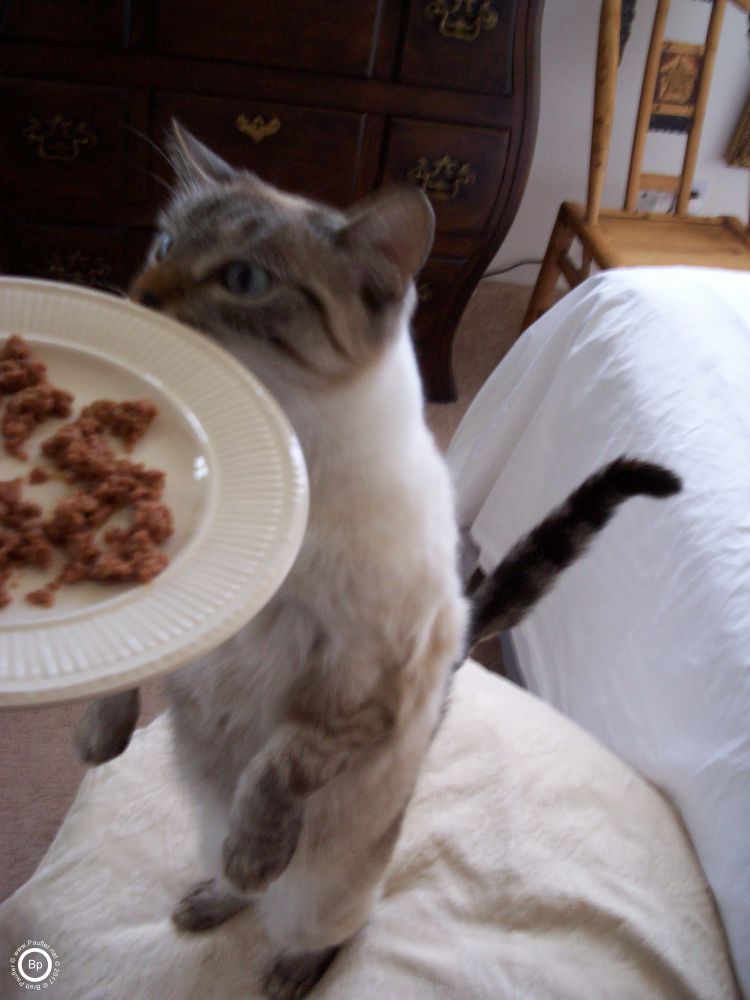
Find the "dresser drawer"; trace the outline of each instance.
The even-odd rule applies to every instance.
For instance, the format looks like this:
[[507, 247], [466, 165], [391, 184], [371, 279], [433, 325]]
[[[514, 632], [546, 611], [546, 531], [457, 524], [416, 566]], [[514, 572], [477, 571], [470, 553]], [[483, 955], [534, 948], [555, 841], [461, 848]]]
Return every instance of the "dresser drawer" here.
[[4, 127], [0, 135], [0, 184], [5, 192], [33, 190], [55, 200], [69, 196], [85, 197], [122, 194], [126, 184], [126, 163], [123, 125], [126, 113], [126, 92], [120, 89], [22, 81], [0, 81], [0, 104], [8, 109], [4, 114]]
[[422, 341], [428, 338], [448, 303], [456, 280], [464, 272], [467, 262], [466, 260], [433, 257], [428, 260], [418, 276], [416, 282], [418, 301], [417, 307], [412, 323], [414, 341]]
[[323, 111], [288, 105], [247, 100], [227, 100], [158, 93], [153, 102], [152, 135], [157, 143], [162, 143], [172, 117], [176, 118], [200, 139], [233, 165], [252, 169], [264, 179], [285, 189], [344, 206], [355, 199], [358, 171], [369, 166], [362, 161], [370, 157], [374, 173], [379, 150], [368, 142], [365, 146], [365, 115]]
[[401, 62], [401, 80], [406, 83], [497, 95], [509, 95], [512, 89], [512, 61], [517, 0], [412, 0]]
[[156, 43], [162, 52], [338, 74], [363, 77], [370, 75], [371, 54], [379, 16], [379, 0], [307, 0], [303, 5], [295, 0], [191, 0], [187, 10], [185, 0], [157, 0]]
[[5, 0], [0, 6], [0, 37], [4, 38], [91, 47], [121, 48], [125, 42], [127, 0]]
[[53, 225], [31, 222], [19, 222], [8, 225], [9, 267], [12, 271], [26, 275], [109, 290], [125, 290], [143, 263], [151, 237], [151, 231], [145, 228], [84, 226], [76, 225]]
[[384, 175], [384, 182], [408, 181], [421, 187], [431, 200], [435, 212], [438, 232], [448, 234], [479, 234], [489, 220], [501, 185], [508, 151], [508, 132], [394, 119], [390, 124]]

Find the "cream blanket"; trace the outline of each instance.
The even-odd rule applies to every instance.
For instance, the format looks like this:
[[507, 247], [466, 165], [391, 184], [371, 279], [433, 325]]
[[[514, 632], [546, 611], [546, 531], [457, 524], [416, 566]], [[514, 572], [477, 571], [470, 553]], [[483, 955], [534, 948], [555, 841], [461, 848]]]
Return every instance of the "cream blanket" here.
[[[380, 904], [369, 926], [345, 947], [313, 995], [319, 1000], [472, 1000], [700, 998], [719, 1000], [736, 996], [723, 934], [711, 897], [680, 822], [662, 797], [592, 738], [532, 696], [469, 662], [457, 674], [449, 711], [417, 787]], [[9, 956], [29, 939], [46, 941], [59, 955], [60, 971], [47, 996], [76, 1000], [216, 1000], [257, 996], [258, 972], [268, 949], [249, 912], [199, 937], [176, 934], [168, 916], [186, 885], [207, 875], [196, 858], [188, 801], [175, 775], [168, 719], [163, 715], [137, 734], [124, 757], [87, 775], [60, 832], [32, 879], [0, 908], [0, 997], [23, 996], [9, 972]]]

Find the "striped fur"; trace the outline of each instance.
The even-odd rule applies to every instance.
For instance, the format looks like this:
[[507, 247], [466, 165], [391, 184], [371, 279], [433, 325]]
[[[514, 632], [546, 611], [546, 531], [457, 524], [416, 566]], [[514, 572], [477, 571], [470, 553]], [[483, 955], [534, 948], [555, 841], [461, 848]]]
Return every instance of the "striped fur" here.
[[666, 499], [680, 491], [681, 483], [678, 477], [664, 467], [622, 456], [587, 479], [558, 507], [514, 546], [490, 576], [484, 579], [473, 595], [468, 650], [479, 642], [518, 624], [538, 601], [551, 589], [560, 573], [582, 555], [591, 541], [609, 521], [619, 505], [629, 498], [640, 495]]

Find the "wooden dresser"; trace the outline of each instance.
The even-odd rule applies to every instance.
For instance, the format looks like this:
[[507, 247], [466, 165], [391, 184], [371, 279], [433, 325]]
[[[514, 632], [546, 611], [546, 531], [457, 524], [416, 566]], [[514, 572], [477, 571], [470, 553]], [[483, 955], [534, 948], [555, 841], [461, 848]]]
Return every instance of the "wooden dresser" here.
[[106, 287], [125, 287], [143, 258], [169, 169], [144, 137], [160, 142], [173, 115], [221, 155], [284, 187], [343, 206], [385, 182], [404, 180], [421, 185], [432, 200], [438, 220], [433, 254], [419, 278], [415, 339], [429, 396], [435, 401], [454, 398], [450, 353], [456, 325], [474, 287], [508, 231], [524, 189], [536, 131], [539, 33], [543, 0], [77, 0], [0, 0], [0, 270]]

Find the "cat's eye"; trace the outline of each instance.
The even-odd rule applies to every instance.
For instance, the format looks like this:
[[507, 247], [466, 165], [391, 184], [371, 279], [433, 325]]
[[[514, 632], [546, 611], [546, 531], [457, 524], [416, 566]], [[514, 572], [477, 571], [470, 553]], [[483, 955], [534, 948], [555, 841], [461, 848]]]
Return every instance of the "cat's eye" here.
[[169, 233], [163, 232], [156, 243], [154, 254], [156, 261], [161, 261], [169, 252], [173, 244], [173, 238]]
[[262, 266], [246, 261], [233, 261], [224, 268], [221, 277], [224, 286], [233, 294], [246, 297], [257, 297], [266, 292], [271, 282], [270, 274]]

